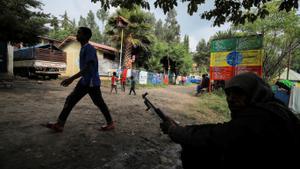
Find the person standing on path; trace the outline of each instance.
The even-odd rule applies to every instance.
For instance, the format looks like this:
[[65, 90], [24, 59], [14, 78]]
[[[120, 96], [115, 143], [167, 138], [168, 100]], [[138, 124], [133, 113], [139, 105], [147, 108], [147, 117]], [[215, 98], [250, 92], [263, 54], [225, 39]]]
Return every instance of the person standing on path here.
[[100, 88], [100, 81], [98, 69], [98, 60], [95, 48], [90, 44], [88, 42], [92, 35], [92, 33], [90, 29], [86, 27], [79, 27], [76, 37], [77, 41], [79, 41], [81, 45], [80, 54], [80, 71], [76, 74], [62, 81], [61, 85], [65, 87], [69, 86], [75, 79], [80, 78], [75, 88], [66, 99], [64, 106], [57, 120], [57, 122], [53, 123], [48, 122], [45, 126], [48, 128], [53, 130], [57, 132], [62, 132], [67, 119], [72, 109], [77, 103], [80, 100], [88, 93], [93, 102], [101, 111], [105, 118], [107, 124], [100, 127], [100, 129], [105, 131], [114, 129], [115, 126], [107, 106], [103, 99]]
[[131, 82], [130, 80], [130, 85], [131, 85], [129, 94], [130, 96], [132, 91], [134, 94], [135, 95], [136, 95], [135, 88], [135, 83], [136, 83], [134, 79], [134, 76], [131, 76], [130, 78]]

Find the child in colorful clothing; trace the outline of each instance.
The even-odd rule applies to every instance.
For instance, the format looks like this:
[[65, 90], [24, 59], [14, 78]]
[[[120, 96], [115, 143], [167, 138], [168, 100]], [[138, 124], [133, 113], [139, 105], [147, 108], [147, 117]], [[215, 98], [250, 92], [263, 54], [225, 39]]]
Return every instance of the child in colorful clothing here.
[[110, 92], [111, 94], [114, 88], [117, 95], [117, 83], [118, 79], [116, 75], [116, 72], [113, 72], [113, 76], [111, 78], [111, 90]]

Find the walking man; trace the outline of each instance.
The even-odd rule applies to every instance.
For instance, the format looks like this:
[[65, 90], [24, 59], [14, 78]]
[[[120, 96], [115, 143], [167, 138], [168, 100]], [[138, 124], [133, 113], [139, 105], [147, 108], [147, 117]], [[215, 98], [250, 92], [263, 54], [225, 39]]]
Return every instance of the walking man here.
[[115, 128], [114, 123], [111, 116], [108, 108], [102, 97], [100, 86], [100, 81], [98, 69], [98, 61], [96, 51], [92, 45], [88, 43], [92, 35], [92, 33], [90, 29], [86, 27], [79, 27], [76, 37], [77, 41], [79, 41], [81, 45], [80, 56], [80, 72], [79, 72], [71, 77], [66, 79], [61, 82], [61, 85], [65, 87], [69, 86], [75, 79], [80, 78], [76, 86], [71, 94], [67, 97], [63, 108], [60, 114], [56, 123], [47, 123], [46, 127], [51, 129], [57, 132], [62, 132], [66, 121], [72, 109], [76, 104], [80, 100], [88, 93], [93, 102], [101, 111], [105, 118], [107, 124], [100, 127], [101, 130], [111, 130]]

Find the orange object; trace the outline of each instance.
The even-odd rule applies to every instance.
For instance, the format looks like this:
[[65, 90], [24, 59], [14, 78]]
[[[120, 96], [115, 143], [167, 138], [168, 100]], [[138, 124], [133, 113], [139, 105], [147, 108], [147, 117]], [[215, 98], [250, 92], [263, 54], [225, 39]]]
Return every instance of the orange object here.
[[126, 82], [127, 72], [128, 69], [125, 68], [122, 73], [122, 77], [121, 81], [124, 82]]
[[164, 75], [164, 84], [168, 85], [169, 81], [168, 79], [168, 75]]

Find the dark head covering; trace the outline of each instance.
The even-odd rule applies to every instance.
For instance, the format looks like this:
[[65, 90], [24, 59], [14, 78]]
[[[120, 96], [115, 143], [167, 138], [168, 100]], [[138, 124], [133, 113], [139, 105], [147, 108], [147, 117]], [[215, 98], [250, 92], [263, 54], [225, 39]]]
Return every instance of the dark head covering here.
[[[260, 77], [253, 73], [247, 72], [248, 73], [243, 73], [238, 75], [227, 81], [226, 80], [225, 87], [225, 91], [233, 90], [238, 89], [243, 91], [247, 96], [247, 98], [249, 102], [248, 106], [269, 112], [271, 112], [282, 120], [284, 120], [286, 125], [290, 132], [295, 132], [295, 128], [299, 133], [299, 126], [298, 128], [300, 122], [294, 114], [290, 111], [288, 107], [283, 104], [283, 103], [276, 99], [275, 98], [273, 93], [271, 89], [267, 83], [263, 81]], [[300, 140], [300, 138], [297, 139]]]
[[271, 101], [272, 100], [274, 100], [274, 95], [269, 85], [260, 78], [260, 77], [253, 73], [249, 72], [245, 73], [240, 74], [225, 82], [225, 91], [227, 91], [231, 89], [237, 88], [243, 91], [247, 95], [247, 99], [249, 102], [249, 104], [253, 104]]

